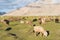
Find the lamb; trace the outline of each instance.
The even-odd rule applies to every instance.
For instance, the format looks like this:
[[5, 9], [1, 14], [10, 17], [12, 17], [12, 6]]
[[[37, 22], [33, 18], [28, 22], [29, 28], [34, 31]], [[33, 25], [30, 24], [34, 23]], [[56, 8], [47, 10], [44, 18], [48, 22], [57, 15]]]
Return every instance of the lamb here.
[[42, 36], [43, 36], [43, 35], [47, 37], [49, 35], [49, 31], [46, 31], [43, 27], [39, 26], [34, 26], [33, 32], [37, 33], [36, 34], [37, 37], [41, 32]]

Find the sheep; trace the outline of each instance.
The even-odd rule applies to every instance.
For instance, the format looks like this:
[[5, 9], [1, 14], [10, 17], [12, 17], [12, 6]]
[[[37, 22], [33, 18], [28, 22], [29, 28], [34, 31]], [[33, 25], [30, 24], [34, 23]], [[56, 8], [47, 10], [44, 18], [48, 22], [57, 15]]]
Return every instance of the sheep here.
[[49, 35], [49, 31], [46, 31], [43, 27], [39, 26], [34, 26], [33, 30], [34, 34], [35, 32], [37, 37], [41, 32], [42, 36], [43, 36], [43, 35], [47, 37]]
[[5, 29], [5, 31], [9, 31], [13, 28], [9, 27]]
[[26, 18], [24, 17], [21, 19], [26, 20]]
[[20, 22], [21, 24], [25, 23], [22, 19]]
[[8, 26], [10, 22], [10, 21], [6, 19], [4, 19], [4, 21]]
[[32, 21], [25, 21], [26, 24], [32, 25]]
[[28, 24], [29, 24], [29, 21], [24, 21]]
[[37, 19], [33, 19], [33, 22], [37, 21]]
[[36, 26], [34, 23], [33, 26]]
[[0, 22], [1, 22], [8, 26], [10, 22], [8, 19], [2, 19]]
[[41, 18], [38, 19], [39, 24], [42, 24]]
[[46, 19], [47, 18], [42, 18], [42, 24], [44, 24]]
[[59, 19], [57, 17], [55, 20], [56, 23], [59, 23]]

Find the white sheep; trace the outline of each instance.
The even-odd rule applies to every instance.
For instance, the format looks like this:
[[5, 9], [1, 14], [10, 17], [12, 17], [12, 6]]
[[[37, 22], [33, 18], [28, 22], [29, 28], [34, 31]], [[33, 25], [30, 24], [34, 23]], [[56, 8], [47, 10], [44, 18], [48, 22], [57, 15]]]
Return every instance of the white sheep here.
[[21, 20], [20, 23], [24, 24], [23, 23], [25, 22]]
[[41, 32], [42, 34], [43, 35], [47, 37], [49, 35], [49, 31], [46, 31], [43, 27], [39, 26], [34, 26], [33, 32], [37, 33], [36, 34], [37, 37]]
[[47, 18], [42, 18], [41, 22], [42, 20], [42, 24], [44, 24], [46, 19]]
[[39, 23], [41, 24], [45, 24], [46, 18], [39, 18]]

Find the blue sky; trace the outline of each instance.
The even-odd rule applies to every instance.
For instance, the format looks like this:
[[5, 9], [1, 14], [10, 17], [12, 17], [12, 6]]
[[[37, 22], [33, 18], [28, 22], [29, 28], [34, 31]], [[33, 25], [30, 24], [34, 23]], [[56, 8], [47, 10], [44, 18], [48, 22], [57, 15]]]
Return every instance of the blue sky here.
[[22, 7], [32, 2], [37, 1], [35, 0], [0, 0], [0, 12], [8, 12], [17, 8]]
[[[28, 4], [36, 1], [37, 0], [0, 0], [0, 12], [8, 12], [16, 9], [17, 8], [23, 7]], [[60, 3], [60, 0], [52, 0], [52, 3]]]

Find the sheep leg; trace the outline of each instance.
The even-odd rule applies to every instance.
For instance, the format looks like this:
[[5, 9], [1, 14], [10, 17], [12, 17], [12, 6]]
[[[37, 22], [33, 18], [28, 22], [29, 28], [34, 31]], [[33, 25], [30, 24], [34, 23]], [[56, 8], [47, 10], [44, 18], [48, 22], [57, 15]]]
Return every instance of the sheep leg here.
[[40, 34], [40, 32], [37, 33]]
[[41, 32], [36, 32], [36, 36], [38, 36], [40, 33]]
[[34, 33], [35, 33], [34, 29], [33, 32]]
[[47, 36], [49, 36], [49, 31], [45, 31], [47, 32]]
[[42, 24], [42, 22], [38, 23], [41, 24]]
[[41, 31], [42, 36], [44, 36], [44, 35]]

